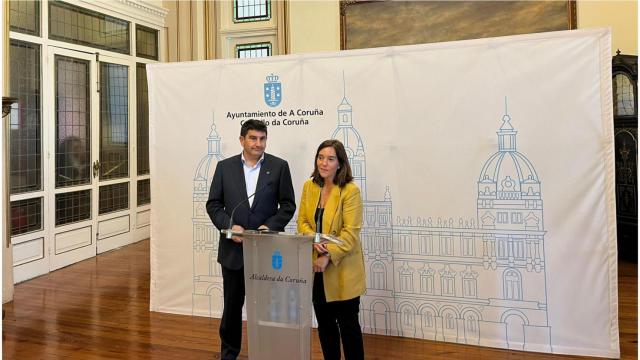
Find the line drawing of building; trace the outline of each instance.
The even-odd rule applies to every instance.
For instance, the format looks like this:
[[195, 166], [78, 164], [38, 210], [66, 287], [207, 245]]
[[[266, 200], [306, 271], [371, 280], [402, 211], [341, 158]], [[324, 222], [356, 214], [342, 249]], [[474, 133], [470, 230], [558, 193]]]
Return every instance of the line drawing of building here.
[[208, 144], [207, 154], [199, 161], [193, 181], [193, 211], [192, 215], [193, 229], [193, 277], [192, 314], [211, 317], [221, 317], [223, 305], [223, 284], [221, 266], [217, 262], [219, 238], [219, 233], [211, 221], [206, 210], [206, 203], [208, 198], [209, 188], [217, 163], [224, 159], [221, 149], [221, 138], [216, 130], [214, 115], [212, 115], [212, 122], [207, 140]]
[[[476, 218], [454, 220], [454, 216], [393, 218], [393, 204], [390, 186], [386, 186], [383, 200], [368, 200], [366, 178], [366, 156], [363, 139], [353, 124], [353, 107], [346, 97], [346, 81], [343, 73], [343, 97], [337, 108], [338, 122], [331, 138], [340, 140], [345, 145], [356, 184], [360, 187], [363, 200], [363, 221], [361, 239], [365, 261], [367, 288], [361, 299], [360, 322], [364, 332], [531, 351], [552, 352], [551, 329], [548, 322], [543, 212], [541, 183], [533, 165], [516, 147], [517, 132], [511, 123], [505, 99], [505, 111], [497, 136], [498, 149], [483, 165], [474, 185], [477, 189]], [[213, 123], [208, 139], [209, 150], [199, 163], [194, 180], [193, 215], [194, 280], [193, 315], [220, 316], [222, 311], [222, 280], [220, 266], [216, 261], [218, 233], [207, 216], [205, 207], [215, 162], [224, 158], [220, 152], [220, 138]], [[293, 218], [285, 231], [296, 232], [296, 222]], [[209, 309], [203, 313], [196, 309]]]

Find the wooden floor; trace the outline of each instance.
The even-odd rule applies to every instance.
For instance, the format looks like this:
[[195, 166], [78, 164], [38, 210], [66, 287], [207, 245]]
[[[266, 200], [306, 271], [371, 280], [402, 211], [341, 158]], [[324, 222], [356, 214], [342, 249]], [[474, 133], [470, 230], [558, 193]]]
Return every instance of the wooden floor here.
[[[3, 359], [218, 359], [219, 357], [219, 339], [217, 333], [220, 320], [198, 317], [149, 312], [149, 241], [147, 240], [90, 259], [16, 286], [14, 301], [3, 306], [6, 316], [3, 322]], [[405, 338], [365, 335], [365, 346], [367, 359], [565, 359], [579, 359], [583, 357], [528, 353]], [[637, 359], [637, 264], [621, 263], [619, 269], [619, 283], [620, 335], [622, 359]], [[316, 332], [313, 332], [312, 359], [322, 359]], [[246, 358], [247, 350], [243, 347], [242, 358]]]

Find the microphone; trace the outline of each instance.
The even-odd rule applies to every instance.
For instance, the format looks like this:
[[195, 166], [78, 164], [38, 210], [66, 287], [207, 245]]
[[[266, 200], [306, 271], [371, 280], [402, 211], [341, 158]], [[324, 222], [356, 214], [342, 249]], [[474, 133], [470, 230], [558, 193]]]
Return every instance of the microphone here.
[[266, 184], [265, 184], [259, 188], [252, 194], [245, 199], [239, 202], [233, 209], [230, 217], [228, 230], [226, 236], [227, 239], [231, 239], [233, 235], [231, 233], [231, 229], [233, 225], [233, 217], [235, 212], [242, 204], [246, 203], [253, 197], [261, 191], [274, 183], [273, 182], [272, 180], [268, 180]]

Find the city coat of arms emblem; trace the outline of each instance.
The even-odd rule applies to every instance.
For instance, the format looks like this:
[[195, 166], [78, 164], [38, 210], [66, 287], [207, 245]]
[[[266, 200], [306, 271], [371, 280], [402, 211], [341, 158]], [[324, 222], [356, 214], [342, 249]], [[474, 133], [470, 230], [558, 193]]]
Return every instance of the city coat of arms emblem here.
[[266, 77], [267, 82], [264, 85], [264, 99], [267, 105], [271, 107], [276, 107], [281, 103], [282, 97], [282, 85], [279, 81], [279, 76], [272, 74]]

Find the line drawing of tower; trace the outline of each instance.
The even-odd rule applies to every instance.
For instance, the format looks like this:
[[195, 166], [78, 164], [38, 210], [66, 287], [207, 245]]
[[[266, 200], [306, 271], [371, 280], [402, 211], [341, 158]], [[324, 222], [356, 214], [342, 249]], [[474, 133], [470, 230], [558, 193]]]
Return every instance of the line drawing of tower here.
[[395, 309], [393, 269], [393, 250], [392, 207], [390, 190], [389, 185], [385, 187], [384, 200], [378, 201], [368, 200], [366, 181], [366, 159], [363, 141], [362, 137], [353, 124], [353, 108], [347, 99], [346, 84], [346, 78], [343, 70], [343, 96], [340, 103], [337, 107], [338, 123], [330, 138], [342, 141], [345, 148], [352, 170], [354, 181], [360, 189], [363, 203], [363, 215], [361, 233], [361, 239], [366, 271], [369, 275], [367, 279], [367, 289], [361, 300], [359, 318], [365, 332], [389, 335], [394, 334], [391, 325], [392, 319], [390, 315]]
[[217, 261], [219, 238], [219, 233], [211, 221], [206, 210], [206, 205], [210, 186], [217, 162], [224, 159], [221, 149], [221, 138], [216, 130], [214, 115], [212, 115], [212, 122], [207, 140], [208, 144], [207, 154], [201, 158], [196, 169], [193, 184], [193, 212], [192, 216], [193, 228], [193, 276], [192, 315], [221, 317], [223, 308], [223, 285], [221, 268]]
[[342, 142], [348, 155], [348, 159], [352, 169], [353, 180], [360, 189], [363, 199], [363, 201], [367, 199], [366, 194], [366, 161], [364, 147], [361, 136], [353, 125], [353, 110], [351, 105], [346, 98], [346, 82], [343, 70], [343, 98], [337, 109], [338, 117], [338, 126], [331, 135], [331, 139], [336, 139]]

